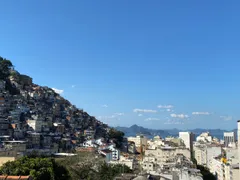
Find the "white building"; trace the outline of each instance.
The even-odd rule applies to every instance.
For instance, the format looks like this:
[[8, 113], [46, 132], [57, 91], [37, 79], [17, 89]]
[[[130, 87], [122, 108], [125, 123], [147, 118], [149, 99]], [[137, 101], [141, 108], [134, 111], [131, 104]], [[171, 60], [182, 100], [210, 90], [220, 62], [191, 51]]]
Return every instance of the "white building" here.
[[147, 149], [147, 141], [148, 141], [146, 137], [142, 135], [134, 137], [128, 137], [128, 142], [134, 142], [135, 144], [136, 149], [139, 153], [141, 150], [142, 147], [144, 152], [145, 149]]
[[193, 133], [189, 132], [179, 132], [179, 138], [183, 140], [186, 147], [187, 148], [191, 151], [193, 150], [193, 144], [194, 138], [195, 138]]
[[156, 164], [161, 165], [165, 163], [170, 161], [174, 161], [175, 160], [175, 156], [179, 155], [177, 154], [182, 154], [184, 156], [188, 159], [192, 158], [191, 157], [191, 155], [190, 150], [185, 148], [185, 149], [173, 147], [158, 147], [157, 149], [153, 150], [149, 150], [149, 149], [145, 151], [145, 156], [143, 160], [145, 162], [149, 162], [149, 158], [153, 157]]
[[227, 148], [231, 143], [235, 143], [236, 139], [235, 133], [233, 132], [224, 132], [224, 143]]
[[123, 157], [125, 156], [120, 156], [120, 159], [117, 161], [111, 161], [108, 163], [113, 164], [120, 164], [128, 166], [131, 170], [133, 170], [137, 168], [138, 164], [136, 160], [132, 158], [133, 159], [127, 158]]
[[240, 179], [238, 178], [238, 174], [233, 172], [235, 171], [234, 166], [233, 167], [230, 163], [226, 162], [222, 162], [224, 161], [220, 158], [212, 158], [212, 162], [210, 168], [210, 170], [215, 176], [216, 174], [217, 180], [236, 180]]
[[210, 144], [213, 140], [213, 137], [211, 136], [209, 132], [205, 132], [203, 133], [196, 138], [196, 141], [200, 142], [198, 141], [206, 142], [210, 142]]
[[226, 153], [226, 159], [227, 157], [228, 161], [231, 161], [231, 164], [238, 164], [239, 161], [238, 160], [239, 156], [238, 158], [238, 149], [235, 147], [232, 148], [228, 147], [226, 148], [224, 148], [224, 149]]
[[97, 145], [96, 145], [94, 140], [88, 140], [83, 143], [83, 147], [97, 147]]
[[113, 146], [109, 146], [108, 149], [112, 151], [112, 160], [115, 161], [119, 160], [120, 156], [120, 150], [119, 150]]
[[156, 160], [155, 156], [150, 154], [150, 155], [144, 157], [142, 164], [142, 166], [143, 170], [147, 172], [147, 173], [151, 173], [149, 172], [154, 171], [154, 167], [155, 169], [157, 162], [157, 158]]
[[100, 138], [96, 140], [95, 143], [100, 146], [104, 145], [103, 140], [103, 138]]
[[42, 128], [43, 124], [41, 120], [27, 120], [27, 122], [28, 126], [32, 128], [33, 130], [37, 132], [41, 132], [42, 130]]
[[197, 164], [202, 165], [207, 165], [207, 151], [205, 147], [199, 147], [201, 146], [195, 147], [194, 145], [194, 155], [197, 162]]
[[38, 93], [34, 91], [35, 92], [29, 92], [29, 96], [37, 100], [41, 98], [40, 97]]
[[148, 140], [147, 143], [147, 148], [150, 149], [154, 150], [155, 149], [159, 146], [164, 146], [164, 140], [159, 137], [160, 136], [156, 136], [152, 139], [154, 140]]
[[221, 146], [217, 146], [209, 144], [210, 145], [204, 144], [200, 144], [202, 145], [195, 145], [194, 148], [194, 153], [195, 159], [196, 159], [198, 164], [201, 165], [205, 166], [209, 168], [213, 157], [217, 157], [217, 156], [221, 155], [222, 149], [221, 151]]
[[240, 120], [237, 121], [238, 129], [238, 156], [239, 158], [238, 157], [239, 163], [239, 178], [240, 176]]

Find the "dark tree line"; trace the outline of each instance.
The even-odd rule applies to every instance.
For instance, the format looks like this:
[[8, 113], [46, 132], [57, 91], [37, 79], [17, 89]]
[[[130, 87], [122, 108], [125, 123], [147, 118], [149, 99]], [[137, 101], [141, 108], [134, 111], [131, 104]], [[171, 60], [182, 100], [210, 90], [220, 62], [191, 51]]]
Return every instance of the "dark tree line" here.
[[4, 80], [10, 75], [10, 71], [12, 67], [13, 69], [13, 65], [11, 61], [1, 57], [0, 55], [0, 79]]
[[111, 128], [109, 132], [108, 133], [109, 139], [112, 139], [116, 145], [117, 148], [121, 148], [123, 140], [124, 140], [124, 133], [115, 129]]
[[11, 175], [15, 176], [24, 175], [29, 175], [35, 180], [40, 180], [44, 179], [53, 180], [71, 180], [70, 175], [67, 169], [63, 166], [57, 163], [54, 159], [50, 158], [44, 158], [38, 157], [34, 158], [30, 157], [24, 157], [14, 161], [5, 163], [0, 169], [0, 173], [3, 175]]
[[202, 175], [203, 175], [203, 180], [216, 180], [216, 178], [209, 170], [209, 169], [203, 166], [199, 165], [197, 165], [197, 169], [199, 169], [200, 170]]

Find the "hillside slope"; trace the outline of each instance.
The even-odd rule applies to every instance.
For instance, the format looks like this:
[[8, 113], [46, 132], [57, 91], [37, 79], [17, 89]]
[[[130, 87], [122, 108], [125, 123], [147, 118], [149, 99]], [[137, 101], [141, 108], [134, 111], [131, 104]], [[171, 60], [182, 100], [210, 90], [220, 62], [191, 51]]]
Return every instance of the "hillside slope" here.
[[[107, 139], [114, 138], [115, 129], [110, 129], [108, 125], [99, 121], [94, 117], [73, 105], [67, 100], [62, 97], [49, 87], [43, 87], [33, 83], [31, 77], [21, 74], [13, 68], [12, 62], [1, 57], [0, 58], [0, 121], [4, 126], [0, 127], [0, 136], [10, 135], [9, 139], [22, 140], [28, 140], [28, 147], [41, 147], [39, 148], [47, 147], [55, 143], [56, 143], [66, 149], [71, 146], [72, 142], [78, 144], [89, 138], [94, 138], [103, 137]], [[40, 133], [40, 144], [34, 144], [32, 139], [33, 133]], [[66, 143], [67, 139], [70, 143]]]

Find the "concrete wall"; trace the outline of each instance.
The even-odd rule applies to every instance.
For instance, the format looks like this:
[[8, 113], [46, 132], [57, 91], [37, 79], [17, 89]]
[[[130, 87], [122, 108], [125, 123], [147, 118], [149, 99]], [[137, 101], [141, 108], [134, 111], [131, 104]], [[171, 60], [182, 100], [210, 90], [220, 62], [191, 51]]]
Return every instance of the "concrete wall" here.
[[237, 180], [240, 179], [239, 174], [239, 169], [232, 169], [232, 178], [233, 180]]
[[14, 157], [0, 157], [0, 166], [1, 166], [5, 163], [9, 161], [14, 161], [17, 159]]

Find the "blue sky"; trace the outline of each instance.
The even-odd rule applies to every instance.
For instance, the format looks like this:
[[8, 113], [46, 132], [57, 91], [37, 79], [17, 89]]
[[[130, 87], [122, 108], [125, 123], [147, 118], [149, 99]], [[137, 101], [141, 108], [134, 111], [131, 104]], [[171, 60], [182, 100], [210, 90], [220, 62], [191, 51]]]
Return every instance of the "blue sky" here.
[[21, 1], [13, 0], [11, 1], [0, 1], [0, 25], [0, 55], [13, 61], [17, 70], [33, 77], [35, 83], [63, 90], [63, 96], [90, 114], [111, 125], [129, 126], [135, 124], [157, 129], [182, 128], [223, 128], [227, 129], [236, 128], [236, 121], [240, 118], [239, 103], [240, 82], [239, 78], [240, 60], [240, 27], [239, 23], [240, 15], [239, 7], [240, 1], [204, 1], [163, 1], [123, 0], [119, 1], [105, 0], [101, 1], [85, 0], [75, 0], [67, 1], [63, 0]]

